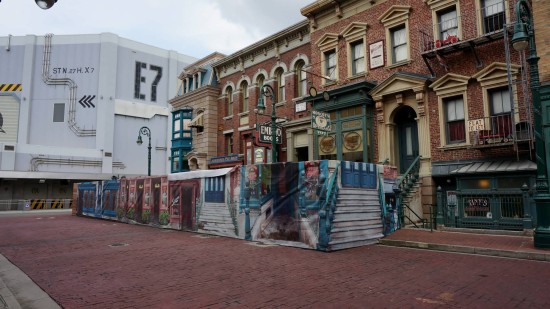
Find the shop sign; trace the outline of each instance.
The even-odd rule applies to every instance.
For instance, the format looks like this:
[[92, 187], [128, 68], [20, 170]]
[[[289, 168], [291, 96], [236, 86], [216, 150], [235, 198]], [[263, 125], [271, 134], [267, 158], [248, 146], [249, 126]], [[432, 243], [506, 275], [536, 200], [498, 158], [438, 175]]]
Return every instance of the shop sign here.
[[331, 131], [331, 127], [330, 114], [323, 112], [312, 110], [312, 128], [315, 129], [323, 131]]
[[256, 164], [263, 163], [264, 161], [264, 148], [256, 148], [254, 151], [254, 163]]
[[[272, 126], [271, 122], [267, 122], [265, 123], [259, 124], [258, 128], [259, 134], [258, 141], [264, 143], [271, 143], [272, 141]], [[276, 129], [275, 133], [276, 143], [278, 144], [282, 144], [282, 127], [277, 125], [276, 124]]]

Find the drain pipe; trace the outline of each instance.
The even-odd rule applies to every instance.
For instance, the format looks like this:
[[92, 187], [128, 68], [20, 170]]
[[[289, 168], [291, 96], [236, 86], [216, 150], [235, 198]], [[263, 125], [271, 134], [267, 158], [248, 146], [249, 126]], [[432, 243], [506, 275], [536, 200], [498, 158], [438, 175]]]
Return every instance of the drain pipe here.
[[69, 112], [68, 125], [71, 130], [78, 136], [84, 137], [85, 136], [96, 136], [96, 129], [82, 129], [77, 126], [76, 121], [76, 106], [77, 96], [76, 98], [77, 87], [76, 83], [72, 80], [68, 78], [51, 78], [49, 75], [49, 70], [51, 55], [51, 41], [53, 34], [46, 34], [45, 39], [43, 60], [42, 73], [42, 78], [45, 84], [50, 85], [65, 85], [69, 86], [70, 91], [69, 104]]

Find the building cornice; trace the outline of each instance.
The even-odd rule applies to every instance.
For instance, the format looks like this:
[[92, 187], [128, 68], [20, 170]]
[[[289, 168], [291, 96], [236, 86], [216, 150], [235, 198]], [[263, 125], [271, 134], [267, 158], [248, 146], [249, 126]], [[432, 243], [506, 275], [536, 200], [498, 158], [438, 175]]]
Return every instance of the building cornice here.
[[220, 60], [213, 63], [212, 66], [216, 69], [225, 66], [227, 67], [241, 65], [247, 60], [261, 54], [266, 55], [270, 50], [275, 49], [282, 45], [288, 45], [289, 41], [296, 39], [302, 40], [309, 32], [309, 21], [306, 19], [298, 23], [257, 42], [228, 56]]

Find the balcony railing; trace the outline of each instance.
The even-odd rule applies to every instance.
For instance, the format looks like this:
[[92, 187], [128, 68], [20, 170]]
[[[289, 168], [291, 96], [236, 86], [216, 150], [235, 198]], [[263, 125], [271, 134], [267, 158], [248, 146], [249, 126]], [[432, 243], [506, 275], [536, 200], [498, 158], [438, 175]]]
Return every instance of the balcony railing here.
[[[470, 47], [470, 41], [475, 41], [478, 43], [488, 42], [502, 36], [507, 22], [506, 15], [510, 13], [506, 9], [505, 2], [503, 1], [481, 8], [479, 11], [474, 11], [469, 14], [462, 14], [452, 18], [447, 14], [441, 15], [442, 19], [438, 23], [419, 28], [420, 36], [420, 49], [423, 53], [445, 48], [449, 46], [460, 47]], [[516, 0], [509, 0], [508, 8], [512, 8]]]
[[472, 146], [480, 147], [501, 146], [507, 145], [516, 142], [528, 142], [532, 140], [532, 128], [530, 123], [526, 121], [516, 121], [518, 118], [518, 114], [513, 117], [513, 113], [505, 113], [497, 115], [474, 119], [470, 119], [467, 124], [468, 133]]

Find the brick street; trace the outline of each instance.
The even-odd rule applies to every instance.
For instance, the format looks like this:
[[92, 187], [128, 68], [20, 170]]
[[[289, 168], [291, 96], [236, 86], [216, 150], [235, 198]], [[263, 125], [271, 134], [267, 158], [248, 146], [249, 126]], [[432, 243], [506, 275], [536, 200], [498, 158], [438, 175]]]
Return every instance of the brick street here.
[[443, 307], [468, 308], [550, 308], [550, 264], [542, 262], [417, 250], [377, 245], [329, 253], [279, 246], [267, 246], [235, 239], [203, 236], [199, 234], [161, 229], [72, 216], [68, 214], [30, 214], [19, 216], [0, 217], [0, 253], [23, 271], [64, 308], [364, 308], [428, 308]]

